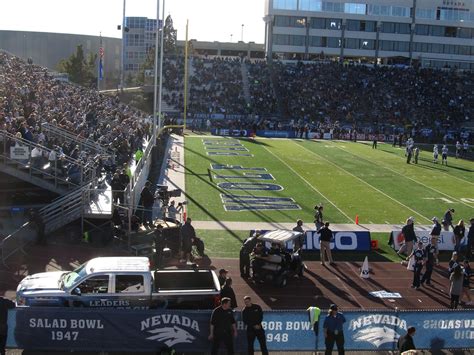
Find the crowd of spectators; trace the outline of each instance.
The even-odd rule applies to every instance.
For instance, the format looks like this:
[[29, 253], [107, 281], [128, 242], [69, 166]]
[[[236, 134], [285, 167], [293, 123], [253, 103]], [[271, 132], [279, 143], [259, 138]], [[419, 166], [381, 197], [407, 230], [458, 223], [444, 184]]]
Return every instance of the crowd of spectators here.
[[[416, 136], [434, 140], [443, 138], [446, 134], [451, 135], [451, 141], [468, 139], [456, 133], [448, 133], [459, 128], [474, 117], [474, 79], [472, 74], [451, 71], [395, 66], [374, 66], [342, 64], [334, 62], [324, 62], [285, 64], [277, 61], [270, 65], [264, 61], [246, 62], [249, 85], [250, 105], [245, 103], [242, 87], [241, 59], [193, 58], [190, 64], [194, 71], [190, 79], [190, 95], [188, 113], [192, 116], [219, 114], [224, 117], [235, 117], [234, 121], [230, 122], [232, 128], [257, 122], [259, 128], [276, 129], [282, 125], [305, 131], [325, 133], [329, 131], [344, 134], [352, 132], [371, 134], [375, 133], [388, 135], [404, 133], [409, 136]], [[177, 101], [175, 97], [170, 103], [176, 105]], [[265, 124], [264, 119], [270, 120]]]
[[271, 76], [271, 72], [270, 68], [265, 61], [259, 61], [253, 62], [247, 61], [246, 65], [248, 69], [248, 74], [250, 97], [252, 112], [259, 115], [274, 115], [278, 110], [273, 86]]
[[[54, 160], [67, 156], [69, 161], [77, 161], [79, 164], [71, 164], [69, 178], [76, 176], [79, 165], [93, 162], [99, 166], [114, 169], [118, 165], [127, 164], [135, 151], [142, 148], [145, 138], [150, 135], [150, 125], [144, 113], [122, 104], [117, 96], [105, 96], [92, 90], [55, 80], [45, 68], [25, 62], [16, 57], [0, 52], [0, 129], [4, 131], [45, 148], [43, 153], [35, 151], [35, 158]], [[90, 139], [110, 149], [114, 158], [104, 159], [104, 163], [91, 151], [81, 151], [76, 142], [62, 138], [41, 129], [45, 122], [71, 132], [79, 137]]]
[[285, 65], [280, 63], [273, 66], [278, 72], [278, 82], [282, 99], [288, 116], [294, 118], [313, 118], [328, 117], [333, 121], [342, 121], [351, 123], [366, 122], [382, 123], [388, 126], [395, 125], [417, 125], [421, 127], [431, 127], [435, 121], [437, 126], [443, 127], [472, 119], [474, 112], [474, 80], [472, 76], [438, 70], [379, 66], [379, 67], [344, 65], [338, 63]]
[[205, 113], [209, 114], [216, 113], [229, 114], [238, 113], [247, 113], [248, 109], [245, 101], [243, 89], [241, 65], [240, 59], [223, 59], [219, 58], [215, 59], [193, 58], [192, 63], [194, 73], [190, 78], [189, 104], [188, 109], [190, 113]]
[[177, 57], [175, 58], [165, 58], [163, 64], [163, 86], [165, 90], [163, 94], [163, 100], [168, 104], [177, 109], [181, 110], [184, 104], [184, 97], [183, 93], [184, 85], [184, 57]]

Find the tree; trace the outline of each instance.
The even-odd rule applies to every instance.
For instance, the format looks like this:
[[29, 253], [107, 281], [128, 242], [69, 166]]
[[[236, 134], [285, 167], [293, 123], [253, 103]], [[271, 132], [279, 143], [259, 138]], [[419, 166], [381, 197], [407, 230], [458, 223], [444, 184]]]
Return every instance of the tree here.
[[174, 28], [173, 23], [173, 21], [170, 14], [165, 20], [165, 24], [163, 29], [164, 37], [164, 54], [175, 54], [176, 52], [177, 38], [177, 32]]
[[63, 72], [68, 74], [71, 81], [78, 84], [89, 87], [95, 84], [97, 77], [96, 68], [97, 54], [90, 53], [86, 58], [82, 45], [78, 45], [75, 53], [71, 55], [68, 59], [62, 59], [58, 65], [59, 72]]

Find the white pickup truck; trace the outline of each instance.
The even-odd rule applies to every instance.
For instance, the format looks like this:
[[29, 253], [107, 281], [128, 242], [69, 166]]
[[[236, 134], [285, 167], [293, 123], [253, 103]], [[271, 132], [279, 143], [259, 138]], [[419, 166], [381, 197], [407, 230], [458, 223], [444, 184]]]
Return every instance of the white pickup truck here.
[[16, 302], [18, 306], [78, 307], [119, 308], [145, 309], [152, 308], [193, 309], [212, 309], [219, 300], [220, 288], [217, 276], [213, 270], [203, 269], [150, 270], [149, 258], [143, 257], [102, 257], [92, 259], [70, 272], [65, 271], [49, 272], [30, 275], [23, 279], [17, 287]]

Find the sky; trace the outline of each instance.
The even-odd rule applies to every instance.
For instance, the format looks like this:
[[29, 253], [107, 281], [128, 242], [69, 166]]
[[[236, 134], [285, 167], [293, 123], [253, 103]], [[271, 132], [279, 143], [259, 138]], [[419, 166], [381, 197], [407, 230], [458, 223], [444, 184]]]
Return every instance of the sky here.
[[[105, 37], [121, 37], [121, 32], [117, 30], [117, 25], [122, 23], [123, 0], [0, 0], [0, 30], [14, 30], [99, 35], [100, 31]], [[174, 22], [174, 26], [178, 31], [178, 39], [185, 39], [186, 20], [189, 19], [189, 38], [204, 41], [221, 41], [230, 42], [231, 38], [233, 42], [241, 40], [241, 29], [244, 24], [243, 38], [244, 42], [253, 41], [259, 43], [264, 43], [264, 0], [166, 0], [165, 15], [170, 14]], [[142, 16], [156, 19], [156, 0], [126, 0], [126, 16]]]

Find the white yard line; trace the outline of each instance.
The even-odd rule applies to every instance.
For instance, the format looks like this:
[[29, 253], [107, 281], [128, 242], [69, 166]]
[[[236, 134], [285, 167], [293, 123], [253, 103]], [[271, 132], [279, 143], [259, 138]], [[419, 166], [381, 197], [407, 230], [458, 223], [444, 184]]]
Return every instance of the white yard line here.
[[279, 157], [272, 152], [266, 147], [263, 148], [269, 152], [269, 153], [280, 161], [292, 171], [301, 179], [312, 189], [322, 196], [325, 199], [347, 218], [351, 222], [355, 223], [355, 221], [351, 218], [343, 211], [338, 207], [326, 196], [320, 191], [312, 185], [312, 184], [296, 171], [289, 165]]
[[306, 150], [312, 154], [316, 156], [346, 173], [347, 174], [355, 178], [368, 186], [386, 197], [402, 206], [411, 211], [415, 214], [427, 220], [428, 221], [432, 221], [427, 217], [421, 214], [415, 210], [404, 204], [398, 200], [392, 197], [381, 190], [370, 184], [357, 176], [353, 174], [329, 160], [320, 155], [305, 147], [299, 144], [295, 143], [296, 144]]
[[417, 180], [402, 174], [399, 172], [391, 168], [384, 165], [375, 163], [372, 161], [364, 157], [339, 147], [336, 144], [335, 147], [354, 156], [358, 158], [369, 162], [383, 168], [412, 181], [429, 189], [436, 192], [449, 198], [457, 201], [461, 203], [470, 208], [474, 207], [470, 205], [455, 197], [449, 195], [439, 190], [429, 186]]

